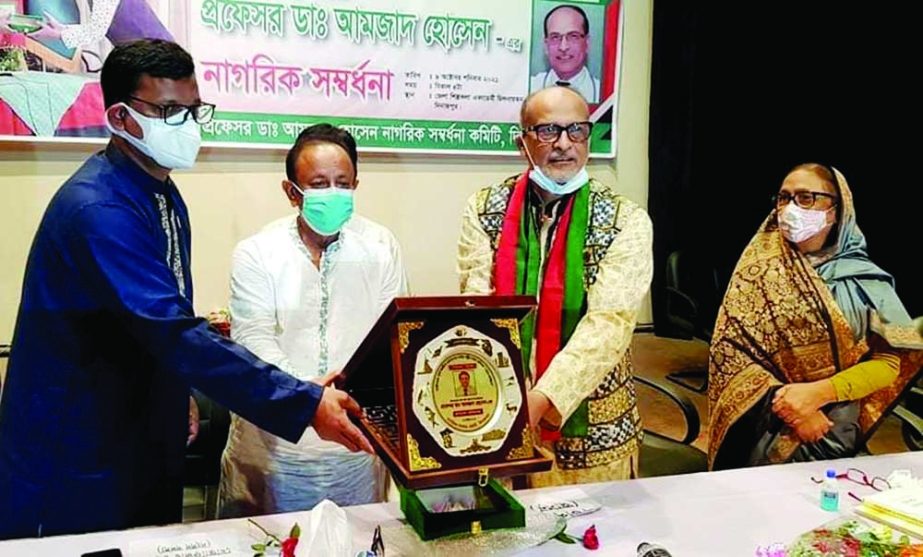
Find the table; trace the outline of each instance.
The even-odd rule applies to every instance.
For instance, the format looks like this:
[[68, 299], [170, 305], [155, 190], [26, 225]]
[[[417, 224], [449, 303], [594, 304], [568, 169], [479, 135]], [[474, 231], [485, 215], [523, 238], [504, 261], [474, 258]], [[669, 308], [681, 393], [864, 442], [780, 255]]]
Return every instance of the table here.
[[[903, 453], [824, 462], [791, 464], [728, 471], [521, 491], [516, 494], [524, 505], [559, 496], [569, 499], [577, 493], [604, 505], [597, 513], [570, 519], [568, 533], [579, 535], [591, 524], [596, 524], [601, 545], [599, 552], [591, 552], [578, 545], [566, 545], [554, 540], [522, 553], [529, 556], [634, 556], [637, 545], [643, 541], [656, 542], [668, 548], [675, 557], [753, 556], [757, 546], [778, 542], [787, 544], [800, 534], [850, 511], [858, 503], [845, 494], [851, 490], [860, 497], [872, 493], [871, 488], [841, 480], [840, 514], [822, 511], [818, 504], [819, 486], [810, 480], [811, 476], [821, 477], [827, 468], [835, 468], [839, 473], [850, 467], [860, 468], [870, 476], [886, 476], [895, 469], [909, 469], [915, 477], [923, 477], [923, 453]], [[113, 532], [0, 542], [0, 556], [26, 555], [32, 557], [51, 555], [64, 557], [106, 548], [119, 547], [127, 557], [130, 544], [139, 540], [166, 539], [198, 533], [233, 531], [246, 537], [249, 527], [244, 519], [237, 519]], [[401, 516], [397, 502], [346, 508], [355, 550], [366, 549], [375, 525], [396, 526]], [[259, 522], [271, 531], [283, 533], [296, 521], [303, 525], [307, 523], [310, 512], [260, 517]]]

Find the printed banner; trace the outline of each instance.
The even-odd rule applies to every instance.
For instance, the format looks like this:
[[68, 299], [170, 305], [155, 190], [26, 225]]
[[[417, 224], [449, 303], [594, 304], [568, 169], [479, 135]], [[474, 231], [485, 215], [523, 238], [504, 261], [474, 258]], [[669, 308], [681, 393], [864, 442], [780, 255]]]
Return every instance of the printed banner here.
[[520, 106], [530, 92], [558, 83], [575, 89], [589, 101], [594, 125], [590, 149], [595, 156], [614, 156], [622, 20], [618, 1], [592, 0], [468, 0], [464, 2], [436, 2], [421, 0], [93, 0], [0, 0], [0, 139], [80, 141], [107, 137], [98, 72], [111, 46], [146, 36], [175, 40], [193, 54], [201, 99], [218, 105], [214, 119], [202, 127], [206, 145], [281, 148], [289, 146], [306, 125], [325, 121], [348, 128], [364, 151], [515, 153]]

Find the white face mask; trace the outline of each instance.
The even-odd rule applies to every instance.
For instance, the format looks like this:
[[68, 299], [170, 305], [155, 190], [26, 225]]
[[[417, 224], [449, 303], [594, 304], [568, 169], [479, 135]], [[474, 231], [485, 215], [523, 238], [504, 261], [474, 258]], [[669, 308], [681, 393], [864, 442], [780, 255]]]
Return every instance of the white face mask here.
[[778, 215], [778, 223], [783, 235], [786, 239], [795, 243], [801, 243], [819, 234], [833, 224], [827, 222], [827, 210], [803, 209], [791, 201]]
[[534, 182], [543, 189], [554, 195], [565, 195], [573, 192], [577, 190], [589, 181], [589, 176], [585, 165], [572, 177], [564, 182], [557, 182], [546, 175], [534, 162], [523, 142], [523, 148], [532, 166], [529, 177]]
[[194, 165], [201, 143], [200, 127], [191, 116], [182, 124], [177, 126], [169, 125], [160, 118], [145, 116], [125, 104], [120, 104], [131, 114], [142, 130], [143, 138], [139, 139], [126, 131], [115, 129], [107, 117], [106, 122], [109, 130], [112, 134], [123, 138], [162, 167], [170, 169], [179, 169], [190, 168]]

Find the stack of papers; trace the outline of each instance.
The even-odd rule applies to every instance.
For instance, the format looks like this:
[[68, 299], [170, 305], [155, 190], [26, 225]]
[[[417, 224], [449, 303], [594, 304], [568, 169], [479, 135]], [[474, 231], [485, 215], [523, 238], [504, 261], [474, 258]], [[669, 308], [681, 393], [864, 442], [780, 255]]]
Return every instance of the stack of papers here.
[[864, 498], [863, 503], [856, 508], [856, 512], [865, 517], [887, 525], [923, 540], [923, 488], [916, 486], [895, 488]]

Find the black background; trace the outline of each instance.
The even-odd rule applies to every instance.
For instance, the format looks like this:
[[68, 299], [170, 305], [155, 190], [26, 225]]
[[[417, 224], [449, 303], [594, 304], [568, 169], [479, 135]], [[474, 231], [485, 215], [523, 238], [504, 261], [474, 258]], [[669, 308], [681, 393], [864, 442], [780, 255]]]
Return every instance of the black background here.
[[920, 80], [920, 32], [910, 4], [756, 3], [713, 3], [655, 2], [652, 65], [649, 210], [655, 226], [655, 276], [652, 290], [655, 322], [662, 331], [664, 263], [669, 252], [680, 249], [694, 259], [717, 268], [722, 289], [743, 249], [771, 209], [770, 196], [777, 191], [788, 169], [802, 162], [820, 162], [833, 165], [845, 175], [854, 194], [858, 224], [867, 238], [871, 260], [896, 277], [898, 294], [912, 316], [923, 315], [923, 298], [916, 269], [922, 246], [917, 228], [921, 220], [918, 139], [920, 86], [911, 84]]

